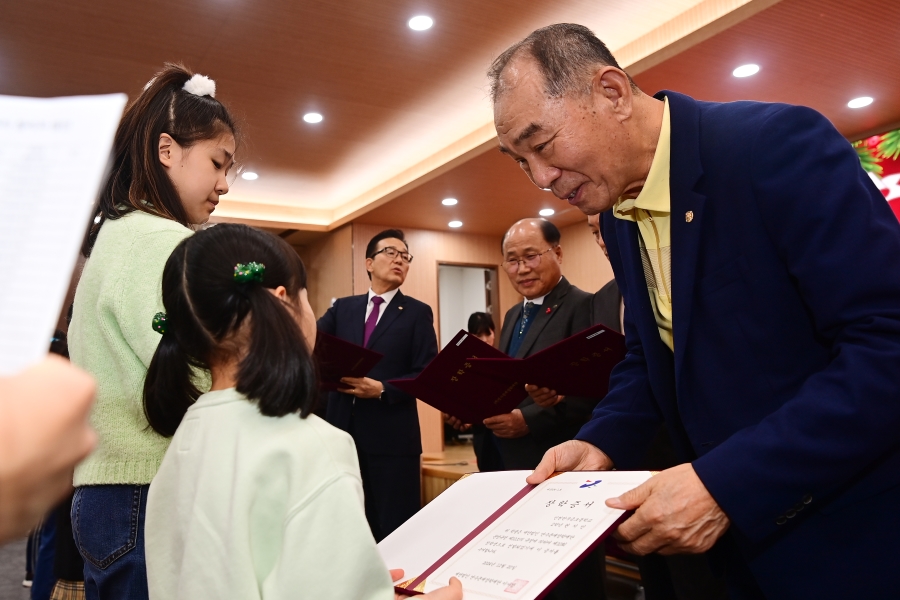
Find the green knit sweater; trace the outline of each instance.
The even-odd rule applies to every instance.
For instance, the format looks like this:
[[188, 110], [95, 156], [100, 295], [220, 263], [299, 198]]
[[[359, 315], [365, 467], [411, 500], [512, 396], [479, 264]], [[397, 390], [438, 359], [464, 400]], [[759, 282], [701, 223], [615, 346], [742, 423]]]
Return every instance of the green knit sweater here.
[[151, 328], [153, 316], [163, 309], [161, 294], [161, 278], [165, 263], [176, 246], [193, 232], [176, 222], [136, 211], [120, 219], [107, 221], [103, 224], [90, 257], [85, 266], [75, 295], [73, 316], [69, 331], [69, 348], [72, 362], [92, 374], [97, 381], [97, 396], [90, 420], [99, 437], [97, 449], [75, 469], [74, 486], [106, 484], [149, 484], [156, 473], [168, 446], [169, 439], [159, 435], [150, 428], [144, 415], [142, 396], [146, 372], [161, 336]]

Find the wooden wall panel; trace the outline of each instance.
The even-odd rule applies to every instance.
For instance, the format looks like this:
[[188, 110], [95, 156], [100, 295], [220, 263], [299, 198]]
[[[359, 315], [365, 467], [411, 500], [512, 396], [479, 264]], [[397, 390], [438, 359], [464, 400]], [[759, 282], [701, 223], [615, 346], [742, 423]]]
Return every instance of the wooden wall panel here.
[[331, 233], [326, 237], [310, 245], [296, 248], [308, 271], [308, 283], [310, 303], [317, 318], [321, 317], [330, 306], [332, 298], [337, 298], [353, 295], [353, 280], [352, 225], [347, 225]]
[[587, 225], [585, 216], [583, 221], [560, 229], [562, 235], [560, 244], [563, 250], [563, 259], [562, 270], [565, 277], [574, 285], [585, 291], [592, 293], [598, 290], [614, 277], [608, 261], [596, 243]]

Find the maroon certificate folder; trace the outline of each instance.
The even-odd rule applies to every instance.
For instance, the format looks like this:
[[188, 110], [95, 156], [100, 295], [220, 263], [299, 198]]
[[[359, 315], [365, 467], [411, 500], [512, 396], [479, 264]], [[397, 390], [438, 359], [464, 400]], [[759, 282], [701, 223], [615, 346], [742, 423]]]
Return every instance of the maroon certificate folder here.
[[475, 358], [509, 358], [502, 352], [466, 332], [461, 330], [415, 379], [390, 380], [390, 383], [432, 406], [467, 423], [480, 423], [486, 418], [510, 412], [528, 395], [524, 390], [524, 379], [502, 379], [475, 372], [472, 366]]
[[343, 377], [365, 377], [369, 372], [381, 359], [383, 355], [374, 351], [322, 332], [318, 332], [314, 352], [314, 356], [318, 364], [320, 387], [329, 390], [336, 390], [340, 387], [346, 387], [339, 381]]
[[524, 359], [500, 358], [480, 358], [472, 361], [472, 370], [500, 381], [517, 381], [556, 390], [557, 394], [586, 397], [601, 397], [606, 394], [611, 369], [626, 356], [624, 337], [602, 325], [596, 325]]

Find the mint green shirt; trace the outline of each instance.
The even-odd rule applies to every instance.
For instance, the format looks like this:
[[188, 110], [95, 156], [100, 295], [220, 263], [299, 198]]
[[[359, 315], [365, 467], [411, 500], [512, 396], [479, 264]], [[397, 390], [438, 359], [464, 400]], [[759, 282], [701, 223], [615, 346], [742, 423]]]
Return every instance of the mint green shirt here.
[[103, 224], [90, 257], [86, 263], [75, 294], [73, 317], [69, 330], [69, 348], [72, 362], [93, 375], [97, 383], [97, 396], [90, 418], [91, 424], [98, 434], [98, 445], [92, 454], [75, 469], [75, 486], [106, 484], [149, 484], [156, 473], [170, 441], [151, 430], [144, 416], [142, 396], [146, 372], [161, 336], [151, 328], [153, 316], [163, 309], [161, 297], [161, 278], [165, 263], [176, 246], [194, 232], [176, 222], [136, 211], [120, 219], [107, 221]]
[[311, 415], [303, 420], [295, 413], [280, 418], [263, 416], [255, 404], [232, 388], [206, 393], [190, 407], [172, 439], [172, 443], [149, 490], [145, 526], [145, 549], [150, 600], [233, 598], [243, 600], [394, 600], [393, 586], [366, 520], [356, 449], [350, 435]]

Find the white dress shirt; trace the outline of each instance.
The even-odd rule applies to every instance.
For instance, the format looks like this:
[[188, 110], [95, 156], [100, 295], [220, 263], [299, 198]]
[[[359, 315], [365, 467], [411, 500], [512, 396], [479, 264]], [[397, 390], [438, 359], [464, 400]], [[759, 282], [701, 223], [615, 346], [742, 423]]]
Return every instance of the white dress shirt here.
[[377, 295], [384, 299], [384, 301], [379, 307], [379, 313], [376, 325], [384, 313], [386, 309], [399, 290], [398, 288], [382, 294], [376, 294], [370, 287], [368, 294], [368, 299], [364, 322], [365, 323], [368, 319], [371, 313], [374, 303], [372, 302], [372, 298]]

